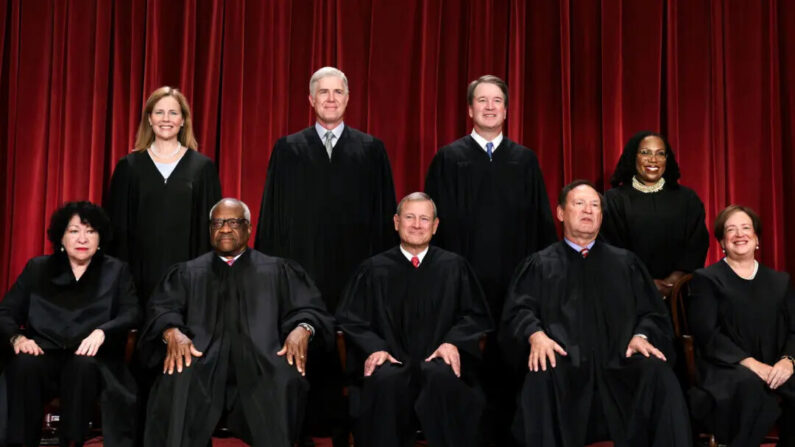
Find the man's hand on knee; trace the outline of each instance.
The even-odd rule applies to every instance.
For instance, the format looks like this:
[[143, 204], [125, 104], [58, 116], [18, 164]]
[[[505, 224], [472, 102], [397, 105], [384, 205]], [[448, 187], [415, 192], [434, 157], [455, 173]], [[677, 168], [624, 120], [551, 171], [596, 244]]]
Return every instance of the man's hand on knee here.
[[183, 366], [188, 367], [191, 365], [192, 357], [200, 357], [204, 354], [197, 350], [190, 339], [177, 328], [169, 328], [163, 332], [163, 338], [167, 344], [167, 348], [166, 357], [164, 363], [163, 373], [173, 374], [175, 368], [179, 374], [182, 372]]
[[632, 338], [627, 348], [626, 355], [627, 359], [637, 352], [648, 358], [653, 355], [661, 360], [667, 361], [666, 357], [660, 350], [655, 347], [645, 338], [635, 334]]
[[563, 356], [567, 356], [567, 352], [556, 342], [550, 338], [542, 331], [538, 331], [529, 336], [529, 342], [531, 346], [528, 362], [528, 366], [529, 370], [534, 372], [547, 370], [547, 360], [551, 368], [556, 367], [556, 359], [555, 354], [557, 353]]
[[450, 365], [455, 375], [460, 378], [461, 375], [460, 370], [460, 357], [458, 349], [455, 345], [448, 343], [443, 343], [424, 361], [429, 362], [435, 358], [440, 358], [448, 365]]
[[387, 360], [395, 364], [403, 364], [386, 351], [377, 351], [369, 355], [365, 362], [364, 369], [364, 376], [366, 377], [371, 376], [377, 367], [382, 365]]
[[292, 330], [286, 339], [284, 345], [276, 354], [280, 356], [285, 356], [289, 365], [295, 365], [297, 370], [302, 376], [306, 376], [306, 358], [308, 350], [308, 345], [311, 334], [309, 331], [299, 326]]
[[18, 335], [13, 337], [11, 342], [15, 354], [20, 354], [20, 353], [32, 355], [36, 356], [45, 354], [44, 352], [37, 344], [34, 340], [28, 338], [23, 335]]

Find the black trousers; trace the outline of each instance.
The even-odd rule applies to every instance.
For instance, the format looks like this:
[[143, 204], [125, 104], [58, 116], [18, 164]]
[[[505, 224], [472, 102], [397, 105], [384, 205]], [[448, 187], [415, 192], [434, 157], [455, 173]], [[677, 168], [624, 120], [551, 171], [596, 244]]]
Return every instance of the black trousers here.
[[51, 351], [39, 356], [21, 354], [13, 356], [5, 372], [8, 386], [9, 416], [7, 439], [9, 445], [21, 444], [28, 446], [38, 446], [41, 438], [42, 421], [45, 404], [54, 397], [60, 397], [60, 421], [59, 432], [62, 445], [72, 441], [81, 444], [89, 434], [89, 423], [95, 412], [95, 407], [101, 388], [101, 377], [96, 358], [77, 355], [70, 351]]
[[558, 357], [557, 368], [548, 367], [546, 371], [528, 372], [518, 400], [518, 410], [514, 421], [513, 432], [520, 445], [548, 447], [581, 445], [610, 438], [617, 446], [645, 447], [672, 446], [688, 447], [693, 444], [688, 412], [681, 389], [671, 367], [657, 359], [635, 355], [620, 368], [597, 372], [592, 364], [585, 366], [572, 366], [569, 359]]
[[297, 437], [304, 413], [308, 383], [296, 370], [280, 357], [272, 364], [266, 363], [263, 373], [255, 371], [256, 366], [250, 356], [253, 351], [246, 345], [235, 345], [234, 349], [240, 354], [248, 357], [242, 361], [239, 355], [224, 356], [219, 360], [205, 350], [205, 357], [196, 359], [180, 373], [161, 375], [155, 382], [149, 397], [144, 442], [145, 447], [185, 447], [206, 446], [211, 441], [212, 433], [220, 419], [225, 415], [227, 428], [254, 447], [290, 447]]
[[354, 434], [357, 447], [404, 447], [412, 444], [418, 422], [430, 445], [437, 447], [458, 447], [475, 446], [479, 444], [479, 429], [486, 400], [478, 388], [455, 376], [451, 368], [439, 359], [429, 362], [421, 362], [416, 365], [407, 364], [403, 366], [387, 363], [377, 368], [373, 375], [364, 379], [360, 388], [354, 426]]

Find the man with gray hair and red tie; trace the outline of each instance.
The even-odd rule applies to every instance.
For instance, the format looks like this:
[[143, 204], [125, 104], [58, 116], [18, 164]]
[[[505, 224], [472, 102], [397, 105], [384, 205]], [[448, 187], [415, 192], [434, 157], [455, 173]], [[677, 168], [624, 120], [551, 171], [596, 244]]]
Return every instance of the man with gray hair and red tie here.
[[416, 192], [402, 199], [393, 218], [394, 226], [400, 237], [400, 244], [363, 262], [349, 282], [337, 313], [338, 323], [344, 332], [349, 345], [348, 368], [355, 377], [350, 395], [356, 446], [399, 447], [411, 445], [417, 428], [421, 428], [430, 445], [454, 447], [476, 446], [481, 444], [480, 424], [485, 401], [479, 386], [480, 340], [493, 328], [484, 296], [474, 272], [464, 258], [428, 244], [440, 224], [433, 201], [424, 193]]

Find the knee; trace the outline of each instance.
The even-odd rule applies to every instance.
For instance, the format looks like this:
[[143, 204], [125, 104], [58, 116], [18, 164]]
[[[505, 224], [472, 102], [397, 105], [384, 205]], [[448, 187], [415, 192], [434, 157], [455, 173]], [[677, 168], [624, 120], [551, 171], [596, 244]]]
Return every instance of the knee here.
[[398, 391], [408, 392], [410, 377], [407, 368], [402, 366], [391, 364], [382, 365], [376, 369], [372, 375], [364, 378], [363, 384], [365, 388], [394, 389]]
[[537, 371], [529, 371], [525, 376], [523, 383], [523, 389], [529, 388], [530, 389], [537, 389], [541, 387], [546, 387], [552, 384], [554, 370], [550, 368], [545, 371], [541, 370]]
[[736, 382], [736, 396], [742, 400], [746, 400], [752, 396], [767, 394], [766, 389], [766, 383], [754, 373], [744, 368], [739, 368], [740, 373], [737, 375]]
[[275, 382], [279, 384], [279, 388], [293, 391], [296, 390], [301, 390], [308, 389], [308, 381], [302, 374], [298, 372], [296, 368], [285, 362], [275, 369]]
[[38, 377], [46, 370], [47, 354], [37, 356], [21, 353], [12, 357], [7, 367], [6, 372], [10, 378], [14, 379], [21, 378], [27, 378]]
[[655, 357], [647, 357], [636, 356], [631, 359], [635, 364], [636, 370], [642, 382], [650, 380], [660, 384], [679, 387], [678, 381], [674, 372], [670, 365], [666, 362]]
[[429, 387], [437, 389], [443, 389], [448, 387], [451, 385], [456, 385], [461, 381], [454, 373], [451, 367], [440, 360], [435, 360], [430, 362], [423, 362], [420, 369], [423, 385], [423, 387]]
[[546, 396], [551, 391], [554, 386], [553, 377], [554, 379], [554, 370], [549, 368], [545, 371], [529, 371], [525, 376], [520, 393], [518, 397], [520, 405], [524, 401], [532, 401], [542, 396]]

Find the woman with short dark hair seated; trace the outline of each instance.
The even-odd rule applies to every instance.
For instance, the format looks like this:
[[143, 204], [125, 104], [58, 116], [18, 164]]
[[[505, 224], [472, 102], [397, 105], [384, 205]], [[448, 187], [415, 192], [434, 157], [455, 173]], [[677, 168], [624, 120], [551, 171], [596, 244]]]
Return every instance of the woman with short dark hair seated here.
[[109, 241], [110, 222], [103, 209], [89, 202], [69, 202], [52, 215], [48, 235], [55, 254], [32, 258], [0, 304], [0, 343], [10, 343], [12, 352], [4, 371], [8, 401], [0, 404], [8, 406], [7, 445], [39, 446], [44, 405], [55, 396], [60, 397], [60, 445], [82, 445], [89, 433], [89, 423], [94, 414], [97, 397], [101, 399], [104, 444], [109, 447], [133, 445], [134, 440], [135, 384], [124, 363], [124, 350], [128, 332], [139, 323], [140, 313], [131, 274], [126, 263], [101, 253], [102, 244]]
[[756, 213], [748, 207], [733, 205], [724, 209], [715, 220], [714, 234], [727, 256], [709, 267], [695, 271], [691, 284], [688, 318], [697, 347], [701, 387], [709, 396], [693, 402], [693, 408], [712, 408], [711, 420], [718, 442], [736, 446], [759, 445], [774, 423], [780, 418], [780, 445], [795, 446], [795, 386], [792, 379], [795, 351], [795, 294], [788, 274], [772, 270], [755, 260], [755, 253], [759, 248], [761, 222]]

